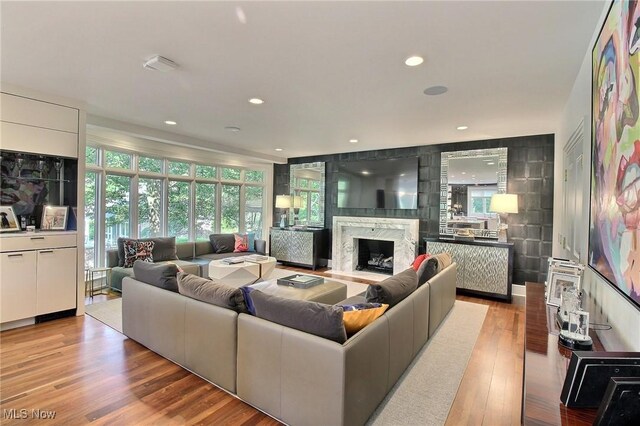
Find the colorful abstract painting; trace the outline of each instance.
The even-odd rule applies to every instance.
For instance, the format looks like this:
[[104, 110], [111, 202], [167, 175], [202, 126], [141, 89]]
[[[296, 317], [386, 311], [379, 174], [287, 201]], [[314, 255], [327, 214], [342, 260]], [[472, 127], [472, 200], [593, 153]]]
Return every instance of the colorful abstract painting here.
[[636, 1], [627, 1], [614, 0], [592, 52], [592, 138], [591, 203], [589, 257], [589, 265], [640, 308], [640, 130], [639, 109], [640, 77], [639, 73], [640, 55], [640, 3]]

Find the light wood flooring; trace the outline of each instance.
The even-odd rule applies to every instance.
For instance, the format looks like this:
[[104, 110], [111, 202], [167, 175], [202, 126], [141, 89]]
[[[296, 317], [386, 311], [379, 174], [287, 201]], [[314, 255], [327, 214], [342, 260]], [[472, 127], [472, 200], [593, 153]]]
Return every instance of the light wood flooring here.
[[[189, 424], [274, 425], [278, 422], [198, 377], [179, 367], [89, 316], [67, 318], [0, 333], [0, 425], [24, 424], [24, 420], [6, 418], [8, 411], [26, 409], [30, 417], [33, 409], [55, 411], [55, 424], [161, 424], [168, 425]], [[459, 300], [489, 305], [489, 309], [447, 421], [447, 425], [511, 425], [520, 424], [524, 335], [524, 308], [520, 306], [458, 295]], [[313, 272], [319, 275], [364, 283], [370, 282], [332, 274], [325, 269]], [[104, 301], [114, 296], [95, 296], [93, 302]], [[302, 269], [287, 268], [295, 271], [310, 272]]]

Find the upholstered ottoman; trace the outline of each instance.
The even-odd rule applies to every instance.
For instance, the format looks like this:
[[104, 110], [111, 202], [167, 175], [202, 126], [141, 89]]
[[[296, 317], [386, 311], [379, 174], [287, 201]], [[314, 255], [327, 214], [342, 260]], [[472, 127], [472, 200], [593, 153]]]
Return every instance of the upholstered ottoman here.
[[328, 304], [335, 304], [347, 298], [347, 288], [346, 284], [341, 283], [327, 279], [321, 284], [305, 289], [286, 286], [277, 284], [277, 280], [273, 280], [265, 281], [250, 285], [251, 288], [257, 289], [265, 293], [289, 299], [311, 301]]

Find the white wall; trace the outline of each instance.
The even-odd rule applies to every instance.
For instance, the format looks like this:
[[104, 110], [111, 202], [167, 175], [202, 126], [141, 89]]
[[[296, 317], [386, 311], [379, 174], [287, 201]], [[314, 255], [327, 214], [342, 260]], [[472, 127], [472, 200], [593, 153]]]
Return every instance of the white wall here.
[[[588, 245], [590, 186], [591, 148], [591, 51], [609, 7], [608, 1], [604, 6], [602, 14], [589, 46], [557, 130], [555, 142], [554, 207], [554, 224], [553, 257], [569, 257], [561, 245], [561, 237], [568, 234], [562, 218], [564, 146], [583, 119], [584, 130], [584, 175], [581, 180], [582, 184], [583, 204], [580, 214], [574, 220], [578, 220], [581, 238], [579, 247], [581, 264], [588, 265]], [[586, 306], [591, 315], [590, 322], [611, 324], [612, 328], [611, 332], [598, 332], [600, 338], [607, 350], [619, 350], [640, 351], [640, 310], [636, 308], [607, 282], [589, 268], [587, 268], [583, 282], [586, 298]]]

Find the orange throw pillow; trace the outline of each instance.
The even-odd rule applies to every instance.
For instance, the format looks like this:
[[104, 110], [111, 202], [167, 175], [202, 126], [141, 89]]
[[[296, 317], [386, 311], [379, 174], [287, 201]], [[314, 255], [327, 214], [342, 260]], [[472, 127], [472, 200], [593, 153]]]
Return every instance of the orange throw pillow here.
[[[366, 304], [343, 306], [344, 311], [343, 314], [343, 323], [348, 336], [353, 335], [369, 324], [373, 322], [385, 312], [389, 306], [388, 304], [366, 303]], [[368, 307], [373, 305], [377, 307]]]

